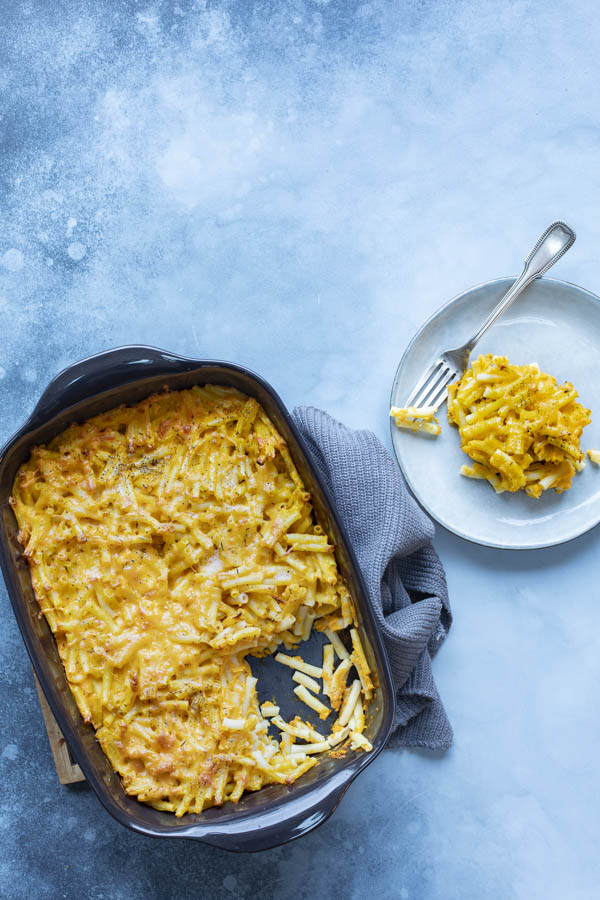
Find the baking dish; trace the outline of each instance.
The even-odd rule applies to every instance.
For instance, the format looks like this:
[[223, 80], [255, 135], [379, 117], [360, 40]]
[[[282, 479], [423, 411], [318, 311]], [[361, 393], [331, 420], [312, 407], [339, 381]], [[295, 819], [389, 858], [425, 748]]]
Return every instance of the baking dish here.
[[[256, 851], [278, 846], [313, 829], [331, 815], [354, 778], [376, 757], [385, 744], [393, 724], [394, 696], [388, 661], [358, 565], [332, 501], [289, 414], [276, 392], [260, 377], [241, 366], [224, 362], [189, 359], [150, 346], [124, 346], [95, 355], [66, 368], [50, 382], [28, 420], [0, 451], [0, 561], [13, 609], [36, 673], [53, 712], [75, 758], [103, 806], [122, 824], [147, 836], [192, 838], [232, 851]], [[239, 803], [210, 808], [199, 815], [187, 814], [180, 819], [146, 805], [127, 795], [101, 748], [90, 725], [85, 724], [71, 694], [52, 634], [33, 594], [28, 565], [18, 541], [16, 521], [8, 502], [17, 468], [28, 457], [31, 446], [47, 442], [74, 421], [81, 421], [118, 405], [134, 403], [163, 388], [181, 389], [204, 383], [226, 384], [256, 398], [287, 442], [296, 465], [312, 497], [317, 516], [336, 544], [339, 566], [353, 596], [359, 621], [359, 629], [371, 668], [376, 673], [378, 685], [369, 709], [365, 734], [374, 746], [371, 753], [348, 751], [342, 757], [323, 753], [318, 764], [292, 785], [271, 785], [243, 796]]]

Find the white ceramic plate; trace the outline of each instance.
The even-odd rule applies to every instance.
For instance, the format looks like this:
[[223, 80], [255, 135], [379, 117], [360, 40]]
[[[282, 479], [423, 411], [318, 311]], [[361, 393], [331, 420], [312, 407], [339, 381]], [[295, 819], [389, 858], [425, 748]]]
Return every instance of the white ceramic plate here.
[[[445, 404], [440, 410], [441, 435], [435, 439], [397, 429], [391, 420], [392, 441], [397, 460], [416, 499], [444, 527], [470, 541], [498, 548], [529, 549], [559, 544], [579, 536], [600, 522], [600, 470], [587, 461], [584, 471], [574, 477], [571, 489], [561, 494], [547, 490], [538, 501], [523, 492], [496, 494], [486, 482], [468, 479], [459, 474], [460, 466], [468, 460], [460, 448], [458, 429], [448, 424]], [[488, 332], [474, 350], [473, 357], [489, 352], [507, 356], [513, 364], [537, 362], [542, 370], [555, 376], [559, 382], [571, 381], [579, 393], [579, 400], [592, 410], [593, 422], [584, 429], [581, 448], [600, 448], [600, 298], [575, 285], [545, 277], [534, 282]], [[424, 325], [410, 343], [397, 369], [390, 404], [403, 407], [414, 385], [441, 350], [461, 345], [476, 331], [514, 279], [501, 279], [472, 288], [449, 302]]]

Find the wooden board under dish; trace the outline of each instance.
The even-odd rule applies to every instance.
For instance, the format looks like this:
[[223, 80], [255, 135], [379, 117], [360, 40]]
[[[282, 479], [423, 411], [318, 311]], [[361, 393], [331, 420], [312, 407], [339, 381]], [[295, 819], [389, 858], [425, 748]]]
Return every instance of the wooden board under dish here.
[[72, 759], [68, 745], [51, 711], [37, 678], [34, 672], [34, 679], [45, 725], [59, 780], [61, 784], [68, 784], [85, 780], [85, 776], [76, 762]]

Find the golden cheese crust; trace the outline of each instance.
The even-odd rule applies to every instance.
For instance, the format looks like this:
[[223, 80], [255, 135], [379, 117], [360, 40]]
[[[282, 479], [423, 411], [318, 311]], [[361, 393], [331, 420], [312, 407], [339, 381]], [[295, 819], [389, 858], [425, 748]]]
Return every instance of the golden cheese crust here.
[[[210, 385], [154, 395], [134, 406], [115, 409], [70, 427], [47, 446], [36, 447], [17, 474], [11, 499], [36, 596], [54, 634], [70, 687], [85, 719], [93, 725], [102, 748], [131, 796], [179, 816], [241, 797], [242, 793], [274, 782], [291, 783], [317, 761], [295, 743], [293, 732], [309, 728], [298, 721], [284, 730], [280, 742], [271, 736], [258, 704], [255, 682], [245, 656], [270, 654], [282, 642], [290, 648], [309, 636], [313, 624], [331, 634], [356, 625], [351, 598], [340, 576], [331, 545], [316, 520], [309, 498], [284, 442], [259, 404], [232, 388]], [[355, 648], [354, 655], [366, 700], [372, 689], [364, 654]], [[365, 728], [360, 697], [350, 720], [356, 736]], [[339, 724], [335, 744], [347, 733]], [[369, 743], [353, 736], [354, 747]]]

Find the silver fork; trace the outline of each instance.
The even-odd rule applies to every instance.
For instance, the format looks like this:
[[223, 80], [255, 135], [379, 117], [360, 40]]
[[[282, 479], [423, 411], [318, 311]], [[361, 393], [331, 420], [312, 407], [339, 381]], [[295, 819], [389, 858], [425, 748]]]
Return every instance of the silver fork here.
[[526, 260], [521, 274], [506, 293], [474, 336], [461, 347], [444, 351], [440, 355], [416, 384], [407, 402], [406, 406], [439, 408], [447, 398], [447, 387], [461, 378], [467, 367], [472, 350], [486, 332], [524, 289], [536, 279], [546, 273], [573, 244], [576, 238], [575, 232], [563, 222], [557, 220], [547, 228], [540, 237]]

